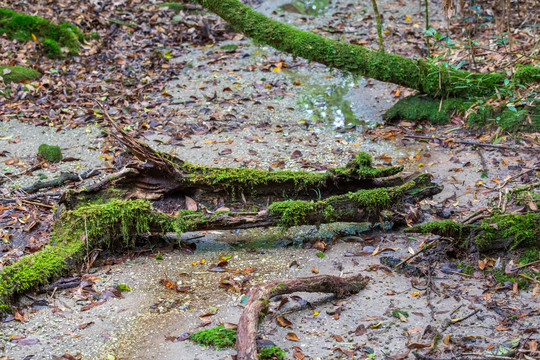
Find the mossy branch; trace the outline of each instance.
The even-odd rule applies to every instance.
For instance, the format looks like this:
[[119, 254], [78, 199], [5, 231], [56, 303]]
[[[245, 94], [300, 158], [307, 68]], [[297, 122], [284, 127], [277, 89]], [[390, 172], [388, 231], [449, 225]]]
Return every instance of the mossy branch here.
[[[415, 60], [393, 54], [371, 50], [361, 46], [328, 39], [316, 34], [305, 32], [267, 17], [253, 10], [238, 0], [198, 0], [199, 3], [221, 17], [236, 29], [259, 43], [267, 44], [281, 51], [335, 68], [382, 81], [396, 84], [418, 90], [422, 93], [435, 97], [462, 96], [472, 97], [495, 93], [495, 88], [503, 84], [507, 77], [505, 73], [479, 74], [437, 65], [425, 60]], [[535, 74], [540, 73], [540, 68], [535, 68]]]

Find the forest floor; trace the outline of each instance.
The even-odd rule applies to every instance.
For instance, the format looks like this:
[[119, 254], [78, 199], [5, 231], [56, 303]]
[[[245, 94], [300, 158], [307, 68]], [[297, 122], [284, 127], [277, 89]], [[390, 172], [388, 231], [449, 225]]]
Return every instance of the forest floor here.
[[[0, 206], [0, 267], [12, 263], [25, 254], [37, 251], [48, 242], [53, 216], [51, 209], [57, 191], [88, 186], [123, 166], [122, 148], [111, 138], [95, 99], [109, 105], [109, 112], [127, 132], [159, 150], [169, 152], [182, 159], [204, 165], [319, 171], [344, 164], [359, 151], [371, 153], [377, 165], [404, 165], [405, 173], [428, 172], [445, 190], [411, 210], [411, 220], [464, 219], [479, 210], [496, 206], [503, 189], [539, 181], [538, 150], [538, 134], [507, 135], [490, 129], [469, 129], [459, 117], [443, 127], [406, 121], [382, 125], [382, 112], [411, 91], [394, 85], [354, 78], [256, 44], [229, 29], [212, 14], [171, 11], [129, 0], [103, 6], [46, 1], [39, 5], [17, 2], [16, 9], [51, 18], [53, 13], [103, 37], [103, 43], [89, 43], [78, 57], [68, 60], [35, 59], [33, 42], [25, 45], [1, 38], [0, 62], [36, 62], [45, 75], [34, 92], [25, 90], [23, 84], [12, 84], [13, 97], [0, 99], [0, 161], [4, 162], [0, 184], [3, 200]], [[414, 264], [429, 271], [429, 277], [420, 278], [396, 272], [380, 263], [382, 255], [405, 259], [435, 236], [408, 236], [398, 231], [366, 231], [365, 225], [340, 224], [317, 228], [305, 227], [284, 233], [274, 229], [188, 233], [182, 236], [197, 246], [190, 253], [170, 247], [137, 249], [127, 254], [115, 254], [96, 262], [86, 275], [72, 274], [79, 285], [67, 290], [32, 293], [20, 297], [16, 313], [0, 323], [0, 359], [230, 359], [235, 351], [204, 348], [183, 339], [183, 334], [225, 323], [237, 323], [250, 286], [269, 280], [324, 274], [346, 276], [362, 272], [372, 280], [359, 294], [339, 301], [317, 294], [298, 294], [271, 302], [272, 312], [260, 326], [260, 336], [283, 348], [291, 359], [373, 358], [414, 359], [413, 351], [437, 358], [535, 358], [540, 318], [539, 285], [533, 282], [523, 289], [498, 281], [483, 267], [498, 267], [521, 254], [506, 252], [479, 259], [477, 254], [429, 253]], [[287, 1], [267, 1], [253, 6], [267, 15], [323, 35], [376, 45], [376, 31], [369, 1], [334, 1], [317, 16], [275, 11]], [[385, 18], [387, 51], [424, 57], [423, 12], [418, 1], [378, 1]], [[101, 176], [47, 190], [52, 195], [29, 200], [24, 188], [67, 171], [79, 173], [99, 168]], [[38, 158], [37, 147], [42, 143], [61, 145], [65, 161], [51, 165]], [[93, 298], [122, 283], [132, 289], [97, 305]], [[432, 2], [432, 27], [447, 28], [439, 2]], [[324, 257], [309, 242], [298, 247], [296, 239], [310, 236], [327, 242]], [[507, 59], [478, 64], [480, 72], [497, 70]], [[180, 294], [163, 285], [171, 280], [190, 289]], [[464, 32], [454, 23], [448, 24], [457, 37]], [[466, 264], [473, 267], [472, 275], [459, 273]], [[124, 26], [107, 21], [112, 18], [132, 25]], [[226, 257], [227, 267], [215, 266]], [[477, 143], [475, 147], [457, 141]], [[424, 136], [426, 140], [406, 136]]]

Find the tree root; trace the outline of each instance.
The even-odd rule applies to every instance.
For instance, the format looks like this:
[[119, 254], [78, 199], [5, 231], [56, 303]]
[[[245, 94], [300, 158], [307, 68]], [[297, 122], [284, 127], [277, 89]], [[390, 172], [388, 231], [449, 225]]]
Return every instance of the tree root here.
[[327, 275], [297, 278], [288, 280], [277, 280], [268, 282], [251, 289], [248, 302], [241, 316], [238, 324], [236, 345], [237, 351], [237, 360], [258, 360], [256, 340], [256, 333], [259, 316], [267, 311], [268, 304], [270, 299], [275, 296], [297, 292], [312, 292], [333, 293], [336, 297], [341, 298], [357, 293], [367, 285], [369, 278], [359, 274], [348, 278], [343, 278]]

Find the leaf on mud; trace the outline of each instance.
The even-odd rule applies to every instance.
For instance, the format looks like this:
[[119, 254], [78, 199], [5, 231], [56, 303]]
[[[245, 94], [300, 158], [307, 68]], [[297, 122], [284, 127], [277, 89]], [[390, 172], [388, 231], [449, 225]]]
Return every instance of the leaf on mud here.
[[81, 311], [87, 311], [106, 302], [106, 300], [100, 300], [96, 302], [91, 302], [90, 304], [86, 305], [81, 308]]
[[209, 312], [207, 313], [206, 313], [202, 315], [199, 316], [199, 317], [202, 321], [204, 317], [205, 318], [216, 315], [218, 313], [216, 312]]
[[317, 274], [319, 273], [319, 270], [315, 267], [314, 266], [311, 270], [312, 273]]
[[302, 152], [298, 150], [295, 150], [291, 155], [291, 159], [295, 159], [300, 158], [303, 156]]
[[413, 343], [407, 345], [408, 348], [419, 349], [425, 348], [431, 346], [430, 344]]
[[292, 341], [299, 341], [299, 339], [297, 335], [293, 332], [289, 332], [286, 336], [286, 339]]
[[160, 283], [167, 287], [168, 288], [175, 291], [185, 293], [185, 292], [189, 292], [190, 288], [190, 286], [185, 286], [179, 287], [177, 283], [178, 282], [173, 281], [167, 276], [165, 276], [165, 278], [160, 280]]
[[232, 153], [232, 149], [230, 148], [226, 148], [224, 149], [218, 153], [220, 155], [225, 156], [223, 155], [228, 155]]
[[203, 258], [199, 259], [201, 260], [195, 262], [191, 262], [191, 265], [196, 266], [196, 265], [200, 265], [205, 263], [205, 259]]
[[292, 327], [293, 324], [287, 319], [283, 316], [278, 316], [276, 319], [276, 320], [280, 326], [285, 327]]
[[334, 334], [332, 335], [334, 339], [338, 342], [342, 342], [344, 341], [342, 337], [340, 335]]
[[187, 332], [184, 333], [177, 337], [171, 336], [165, 336], [166, 341], [170, 341], [174, 343], [187, 340], [189, 338], [190, 334]]
[[511, 329], [508, 327], [499, 326], [495, 326], [494, 328], [499, 331], [506, 331]]
[[357, 336], [361, 336], [367, 333], [367, 329], [366, 329], [365, 325], [361, 324], [355, 329], [355, 335]]
[[322, 252], [326, 251], [327, 249], [327, 244], [321, 241], [318, 241], [313, 244], [313, 248], [314, 248]]
[[305, 356], [302, 352], [301, 348], [297, 346], [294, 346], [292, 347], [293, 351], [293, 356], [295, 360], [302, 360], [306, 357]]
[[335, 320], [339, 320], [342, 309], [342, 306], [338, 306], [335, 310], [335, 314], [333, 315], [333, 319]]
[[95, 321], [89, 321], [91, 322], [84, 323], [77, 326], [77, 329], [82, 330], [95, 323], [93, 322]]
[[15, 336], [10, 337], [9, 341], [20, 345], [34, 345], [40, 342], [39, 339], [35, 338], [28, 338], [21, 336], [17, 335], [13, 335]]
[[192, 211], [196, 211], [198, 210], [198, 206], [195, 200], [194, 201], [191, 197], [185, 196], [185, 199], [186, 209]]
[[14, 316], [14, 319], [22, 323], [24, 323], [25, 319], [24, 320], [24, 315], [22, 314], [18, 311], [17, 310]]

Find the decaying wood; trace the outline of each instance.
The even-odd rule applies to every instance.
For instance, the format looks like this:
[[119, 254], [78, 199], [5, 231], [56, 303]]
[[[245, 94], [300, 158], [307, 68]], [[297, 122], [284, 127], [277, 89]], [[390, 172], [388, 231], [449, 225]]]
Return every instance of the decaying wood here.
[[369, 278], [359, 274], [345, 278], [341, 278], [336, 276], [326, 275], [311, 277], [303, 277], [286, 280], [279, 280], [271, 281], [255, 287], [250, 290], [248, 302], [241, 316], [238, 324], [236, 345], [237, 351], [237, 360], [258, 360], [256, 340], [256, 333], [259, 316], [259, 314], [266, 311], [270, 299], [275, 296], [297, 292], [309, 292], [332, 293], [338, 298], [346, 297], [358, 293], [367, 285]]

